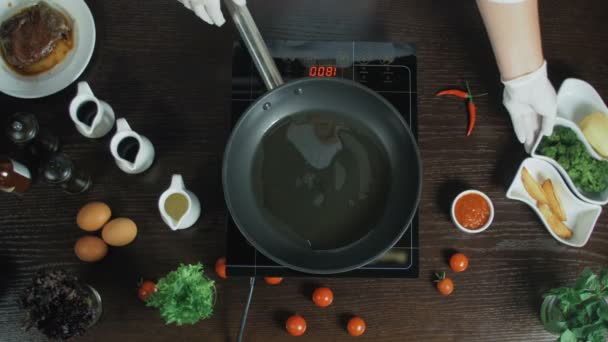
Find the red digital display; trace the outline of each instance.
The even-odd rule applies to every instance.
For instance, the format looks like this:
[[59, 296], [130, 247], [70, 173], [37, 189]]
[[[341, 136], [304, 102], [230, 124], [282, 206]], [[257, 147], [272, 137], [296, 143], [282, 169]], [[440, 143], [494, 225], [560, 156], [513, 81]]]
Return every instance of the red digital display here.
[[322, 66], [314, 66], [310, 67], [309, 72], [309, 76], [312, 77], [335, 77], [337, 74], [337, 68], [334, 66], [324, 66], [320, 65]]

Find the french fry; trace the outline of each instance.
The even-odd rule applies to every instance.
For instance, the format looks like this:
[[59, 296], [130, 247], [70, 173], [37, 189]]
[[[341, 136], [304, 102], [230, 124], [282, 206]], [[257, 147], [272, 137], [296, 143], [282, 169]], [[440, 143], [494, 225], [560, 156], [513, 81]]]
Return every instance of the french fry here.
[[562, 238], [567, 240], [571, 238], [573, 233], [551, 210], [548, 204], [542, 204], [538, 203], [537, 206], [539, 210], [547, 222], [552, 231], [557, 235]]
[[567, 220], [567, 215], [563, 207], [559, 198], [555, 192], [552, 182], [549, 178], [543, 182], [542, 187], [545, 193], [546, 197], [548, 201], [548, 204], [554, 214], [563, 222]]
[[522, 180], [524, 187], [530, 196], [536, 201], [542, 204], [547, 204], [548, 202], [542, 187], [538, 182], [536, 182], [525, 166], [522, 170]]

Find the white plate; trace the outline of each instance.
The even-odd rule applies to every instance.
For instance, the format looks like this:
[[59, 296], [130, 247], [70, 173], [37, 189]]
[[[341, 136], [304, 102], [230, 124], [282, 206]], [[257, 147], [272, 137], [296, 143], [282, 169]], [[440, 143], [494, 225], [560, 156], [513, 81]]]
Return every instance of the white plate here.
[[[39, 98], [59, 92], [77, 80], [88, 64], [93, 54], [96, 37], [95, 24], [90, 10], [83, 0], [69, 0], [65, 1], [55, 0], [45, 0], [48, 4], [61, 11], [73, 20], [75, 45], [65, 60], [49, 71], [35, 76], [24, 76], [17, 73], [10, 68], [2, 58], [0, 58], [0, 92], [19, 98]], [[0, 0], [0, 22], [4, 21], [25, 8], [40, 2], [39, 0]]]
[[[562, 117], [578, 125], [585, 118], [590, 114], [597, 112], [602, 113], [608, 117], [608, 107], [598, 92], [588, 83], [582, 80], [571, 78], [563, 82], [559, 90], [557, 97], [557, 106], [558, 116]], [[588, 142], [586, 136], [584, 141]]]
[[[535, 211], [542, 221], [546, 228], [555, 239], [564, 244], [575, 247], [583, 247], [588, 241], [602, 210], [601, 206], [586, 203], [574, 196], [565, 183], [560, 175], [553, 166], [546, 161], [534, 158], [527, 158], [522, 163], [507, 193], [507, 198], [521, 201], [527, 204]], [[565, 223], [573, 232], [571, 239], [566, 240], [556, 235], [548, 225], [546, 221], [536, 206], [536, 201], [528, 194], [523, 185], [521, 178], [522, 167], [526, 167], [531, 175], [537, 182], [541, 183], [547, 179], [551, 179], [556, 194], [560, 199], [565, 211], [567, 215], [567, 220]]]
[[[601, 193], [590, 193], [580, 190], [574, 183], [564, 168], [555, 160], [537, 153], [537, 150], [544, 137], [540, 137], [534, 145], [531, 156], [548, 162], [552, 165], [559, 171], [575, 194], [581, 199], [590, 203], [600, 205], [604, 205], [608, 204], [608, 188]], [[576, 134], [579, 139], [584, 145], [588, 153], [590, 153], [592, 157], [598, 160], [604, 160], [592, 147], [587, 141], [579, 127], [571, 121], [557, 116], [555, 126], [563, 126], [572, 129]]]

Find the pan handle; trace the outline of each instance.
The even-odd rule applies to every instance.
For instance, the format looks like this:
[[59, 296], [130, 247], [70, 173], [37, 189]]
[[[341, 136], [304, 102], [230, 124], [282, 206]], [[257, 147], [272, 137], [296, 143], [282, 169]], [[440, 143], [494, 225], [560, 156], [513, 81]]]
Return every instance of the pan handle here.
[[235, 4], [233, 0], [223, 0], [226, 5], [236, 27], [240, 34], [242, 39], [246, 46], [268, 90], [272, 90], [284, 83], [275, 63], [259, 31], [257, 26], [250, 13], [247, 6], [240, 6]]

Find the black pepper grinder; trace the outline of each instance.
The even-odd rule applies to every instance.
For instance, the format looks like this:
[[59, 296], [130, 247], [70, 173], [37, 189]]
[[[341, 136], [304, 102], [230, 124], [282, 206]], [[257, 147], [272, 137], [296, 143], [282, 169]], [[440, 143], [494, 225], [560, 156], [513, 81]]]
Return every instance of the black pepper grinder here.
[[77, 169], [71, 159], [66, 155], [62, 153], [54, 153], [42, 163], [40, 173], [45, 182], [52, 184], [58, 185], [64, 189], [67, 193], [74, 194], [78, 194], [84, 192], [89, 189], [92, 183], [89, 175], [81, 169]]
[[45, 131], [41, 130], [37, 119], [33, 114], [20, 112], [14, 114], [9, 117], [5, 127], [5, 133], [12, 142], [21, 147], [25, 148], [29, 148], [32, 154], [38, 156], [44, 154], [58, 152], [60, 145], [57, 137]]

